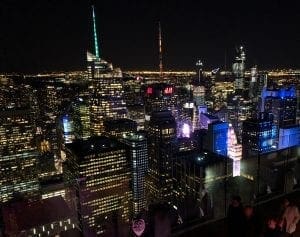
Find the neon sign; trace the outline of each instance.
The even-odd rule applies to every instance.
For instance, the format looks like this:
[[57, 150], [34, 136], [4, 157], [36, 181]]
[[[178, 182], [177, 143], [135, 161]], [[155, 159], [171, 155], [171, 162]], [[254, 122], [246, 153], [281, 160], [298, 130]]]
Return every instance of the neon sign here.
[[172, 94], [173, 92], [173, 87], [166, 87], [164, 90], [164, 94]]

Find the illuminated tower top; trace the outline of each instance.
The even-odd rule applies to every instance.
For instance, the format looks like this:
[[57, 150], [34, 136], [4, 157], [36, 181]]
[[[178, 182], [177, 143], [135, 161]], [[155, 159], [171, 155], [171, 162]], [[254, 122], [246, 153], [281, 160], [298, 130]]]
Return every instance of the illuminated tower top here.
[[162, 54], [162, 38], [161, 29], [161, 25], [159, 21], [159, 63], [160, 77], [162, 77], [163, 73], [163, 69]]
[[237, 47], [237, 56], [235, 57], [235, 61], [232, 66], [233, 74], [235, 79], [235, 83], [234, 84], [236, 92], [240, 92], [244, 90], [244, 84], [245, 68], [245, 64], [246, 56], [243, 45], [242, 47], [241, 45], [238, 49]]
[[95, 55], [98, 58], [100, 58], [98, 44], [97, 32], [96, 27], [96, 19], [94, 6], [92, 6], [92, 10], [93, 22], [93, 27], [94, 39]]
[[241, 61], [242, 63], [245, 62], [246, 58], [246, 54], [245, 53], [244, 48], [245, 47], [241, 46], [237, 49], [238, 56], [236, 56], [236, 61]]

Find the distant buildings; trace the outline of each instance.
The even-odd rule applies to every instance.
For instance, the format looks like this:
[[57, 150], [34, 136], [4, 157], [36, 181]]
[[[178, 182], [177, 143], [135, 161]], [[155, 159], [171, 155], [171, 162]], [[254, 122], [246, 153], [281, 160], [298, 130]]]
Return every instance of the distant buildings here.
[[[204, 73], [202, 61], [197, 62], [197, 72], [162, 72], [162, 62], [159, 73], [153, 72], [124, 73], [101, 57], [97, 38], [95, 14], [93, 9], [94, 53], [87, 53], [87, 72], [63, 73], [8, 78], [0, 76], [0, 146], [0, 201], [2, 205], [6, 236], [43, 236], [66, 235], [80, 232], [85, 236], [117, 235], [125, 225], [126, 232], [132, 219], [143, 218], [147, 225], [166, 228], [159, 220], [154, 220], [157, 208], [163, 207], [171, 213], [173, 225], [178, 225], [186, 221], [204, 218], [225, 217], [228, 196], [239, 192], [248, 197], [265, 192], [265, 185], [268, 193], [285, 185], [287, 173], [294, 172], [293, 161], [298, 160], [297, 150], [300, 144], [300, 128], [296, 118], [299, 113], [299, 90], [290, 82], [297, 83], [298, 78], [273, 80], [268, 77], [268, 72], [258, 71], [256, 66], [249, 71], [245, 70], [246, 55], [243, 47], [238, 48], [231, 72], [217, 69]], [[296, 175], [291, 175], [292, 187], [297, 181]], [[239, 182], [235, 182], [234, 176], [240, 176]], [[287, 167], [284, 159], [289, 159]], [[269, 72], [278, 75], [282, 72]], [[231, 187], [232, 183], [239, 185], [243, 185]], [[147, 234], [151, 235], [151, 226]]]
[[38, 156], [37, 145], [35, 141], [35, 134], [36, 130], [35, 121], [35, 114], [32, 105], [31, 97], [32, 91], [30, 87], [22, 85], [16, 86], [0, 86], [0, 93], [2, 98], [0, 100], [0, 184], [0, 203], [5, 202], [17, 197], [36, 198], [38, 195], [39, 190], [37, 162]]

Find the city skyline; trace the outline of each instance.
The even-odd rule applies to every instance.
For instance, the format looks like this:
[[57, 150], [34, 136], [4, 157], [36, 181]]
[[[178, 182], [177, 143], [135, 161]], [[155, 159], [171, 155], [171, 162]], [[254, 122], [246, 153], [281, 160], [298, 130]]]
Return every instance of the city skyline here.
[[[254, 237], [272, 234], [299, 233], [300, 179], [300, 70], [279, 69], [265, 70], [268, 66], [283, 62], [290, 68], [297, 64], [298, 46], [286, 42], [297, 43], [297, 30], [290, 21], [299, 14], [293, 14], [292, 6], [280, 2], [248, 5], [244, 7], [225, 2], [219, 5], [215, 2], [193, 3], [167, 0], [163, 2], [130, 0], [118, 4], [114, 2], [57, 0], [37, 2], [29, 0], [23, 3], [11, 0], [2, 11], [7, 24], [0, 35], [0, 88], [0, 236], [12, 237], [19, 236], [145, 237], [196, 236], [226, 237], [243, 236]], [[280, 16], [274, 16], [279, 10], [288, 12]], [[287, 48], [296, 48], [294, 57]], [[278, 21], [282, 23], [282, 31], [278, 32]], [[260, 25], [262, 18], [271, 21]], [[290, 211], [295, 215], [289, 224]], [[18, 72], [10, 74], [9, 69]], [[270, 210], [263, 209], [266, 204]], [[1, 72], [5, 68], [8, 73]]]
[[[94, 1], [97, 17], [97, 28], [99, 40], [99, 46], [104, 58], [125, 70], [158, 70], [159, 63], [158, 56], [158, 20], [162, 24], [163, 45], [164, 53], [163, 57], [165, 70], [192, 70], [197, 59], [201, 58], [206, 68], [224, 68], [226, 58], [228, 70], [235, 53], [235, 47], [241, 44], [245, 45], [247, 57], [247, 68], [257, 64], [259, 69], [280, 68], [300, 68], [297, 58], [299, 51], [297, 44], [300, 34], [297, 26], [297, 3], [284, 3], [280, 1], [266, 1], [262, 3], [255, 1], [243, 7], [237, 3], [197, 3], [177, 1], [166, 1], [162, 3], [142, 1], [112, 2], [99, 3]], [[19, 3], [15, 1], [1, 3], [2, 14], [3, 34], [0, 40], [1, 61], [0, 72], [37, 72], [61, 70], [83, 70], [85, 66], [85, 52], [92, 49], [92, 32], [89, 26], [92, 19], [90, 11], [91, 2], [76, 3], [66, 0], [58, 2], [41, 2], [31, 1], [24, 3]]]

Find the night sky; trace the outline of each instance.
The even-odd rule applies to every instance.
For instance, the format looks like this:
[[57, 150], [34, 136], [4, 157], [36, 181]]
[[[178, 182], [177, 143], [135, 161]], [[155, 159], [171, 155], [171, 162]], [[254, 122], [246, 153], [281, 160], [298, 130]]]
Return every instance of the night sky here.
[[[96, 0], [97, 27], [102, 57], [125, 70], [158, 69], [157, 28], [159, 19], [162, 25], [164, 54], [164, 65], [167, 70], [178, 70], [193, 69], [196, 59], [201, 58], [208, 69], [219, 67], [223, 68], [226, 54], [228, 69], [232, 62], [236, 46], [242, 44], [246, 47], [247, 61], [247, 67], [257, 64], [259, 69], [282, 68], [300, 68], [300, 1], [257, 0], [247, 1], [213, 1], [163, 0], [159, 1], [147, 0]], [[92, 38], [90, 2], [86, 0], [0, 0], [0, 72], [39, 72], [55, 70], [80, 70], [85, 69], [85, 55], [86, 49], [92, 49]]]

